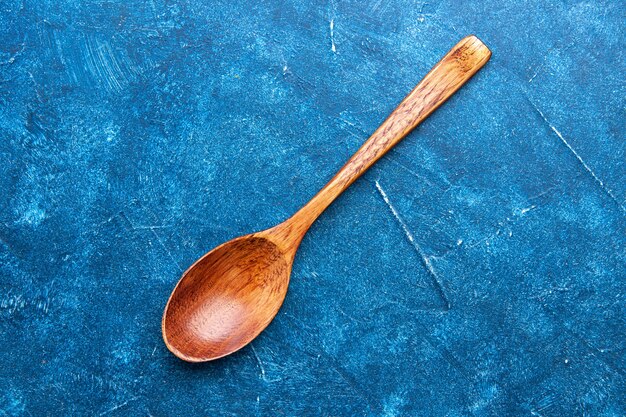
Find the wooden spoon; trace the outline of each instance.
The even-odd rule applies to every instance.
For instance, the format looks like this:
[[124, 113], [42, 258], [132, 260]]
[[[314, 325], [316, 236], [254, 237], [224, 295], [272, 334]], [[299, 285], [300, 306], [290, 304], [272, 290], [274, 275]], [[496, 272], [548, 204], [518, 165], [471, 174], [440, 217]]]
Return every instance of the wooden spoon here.
[[248, 344], [265, 329], [278, 312], [286, 295], [294, 256], [305, 233], [321, 213], [354, 181], [463, 85], [490, 59], [491, 51], [474, 35], [465, 38], [455, 45], [409, 94], [328, 184], [291, 218], [270, 229], [236, 238], [219, 246], [203, 256], [184, 273], [167, 302], [162, 321], [163, 338], [170, 351], [183, 360], [197, 362], [213, 360], [234, 352]]

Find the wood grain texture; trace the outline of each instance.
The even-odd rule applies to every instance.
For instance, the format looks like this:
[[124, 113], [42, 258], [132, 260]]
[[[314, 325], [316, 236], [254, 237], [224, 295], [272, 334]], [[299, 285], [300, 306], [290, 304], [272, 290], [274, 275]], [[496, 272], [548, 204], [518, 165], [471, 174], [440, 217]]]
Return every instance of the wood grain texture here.
[[424, 78], [399, 105], [357, 152], [317, 195], [291, 218], [268, 230], [236, 238], [214, 249], [199, 260], [186, 271], [174, 290], [166, 306], [162, 322], [163, 337], [167, 346], [175, 355], [187, 361], [196, 362], [217, 359], [238, 350], [254, 339], [271, 321], [280, 309], [287, 291], [294, 256], [304, 235], [314, 221], [335, 198], [465, 83], [487, 62], [492, 52], [475, 36], [468, 36], [458, 43]]
[[268, 239], [250, 235], [238, 238], [221, 245], [197, 261], [185, 274], [173, 293], [163, 320], [164, 337], [167, 345], [180, 358], [190, 361], [205, 357], [215, 359], [231, 352], [250, 342], [261, 330], [266, 327], [279, 309], [286, 294], [291, 266], [279, 249]]

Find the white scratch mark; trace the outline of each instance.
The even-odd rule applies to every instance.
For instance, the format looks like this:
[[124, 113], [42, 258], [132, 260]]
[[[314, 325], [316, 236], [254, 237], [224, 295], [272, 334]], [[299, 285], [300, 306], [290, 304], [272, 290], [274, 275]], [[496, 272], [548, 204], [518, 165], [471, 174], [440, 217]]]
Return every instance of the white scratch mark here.
[[355, 129], [360, 131], [361, 132], [365, 132], [364, 129], [363, 129], [355, 123], [352, 122], [345, 118], [341, 116], [338, 116], [337, 119]]
[[85, 62], [85, 67], [92, 77], [100, 82], [109, 90], [118, 92], [122, 90], [123, 86], [127, 81], [125, 74], [119, 64], [118, 60], [108, 42], [101, 42], [88, 36], [83, 44], [83, 54]]
[[430, 274], [437, 290], [439, 294], [446, 306], [446, 310], [451, 309], [451, 304], [444, 292], [437, 274], [432, 266], [431, 257], [427, 256], [417, 242], [406, 224], [390, 201], [388, 196], [377, 180], [375, 182], [375, 187], [392, 213], [397, 222], [399, 223], [406, 237], [411, 244], [420, 256], [423, 262]]
[[259, 367], [261, 374], [261, 379], [265, 382], [273, 382], [276, 380], [269, 380], [267, 379], [265, 369], [263, 363], [260, 358], [256, 350], [252, 344], [250, 344], [251, 349]]
[[141, 230], [147, 230], [164, 229], [172, 227], [171, 225], [149, 225], [147, 226], [133, 226], [132, 230], [134, 231]]
[[380, 8], [381, 5], [383, 0], [379, 0], [372, 4], [371, 9], [372, 13], [373, 13], [377, 12], [378, 8]]
[[536, 66], [535, 71], [532, 76], [528, 79], [528, 83], [532, 83], [532, 82], [544, 68], [546, 65], [546, 61], [553, 51], [559, 54], [567, 50], [576, 44], [576, 42], [573, 42], [561, 48], [557, 46], [550, 47], [546, 52], [545, 56], [543, 56], [542, 61], [539, 65]]
[[[133, 223], [124, 213], [125, 212], [120, 212], [118, 215], [127, 222], [130, 227], [132, 231], [143, 230], [149, 230], [154, 236], [159, 244], [165, 251], [168, 255], [172, 261], [177, 267], [181, 273], [184, 271], [178, 262], [176, 261], [171, 252], [166, 246], [154, 229], [170, 227], [165, 225], [143, 226], [138, 226]], [[107, 222], [111, 220], [110, 218]]]
[[542, 68], [543, 68], [544, 64], [540, 64], [536, 69], [533, 75], [529, 78], [528, 82], [531, 83], [537, 76]]
[[331, 19], [329, 24], [330, 30], [331, 48], [332, 52], [335, 53], [336, 53], [336, 47], [334, 39], [334, 19]]
[[389, 160], [415, 177], [426, 183], [431, 186], [436, 186], [429, 179], [421, 175], [408, 167], [402, 163], [388, 157], [387, 159]]
[[[517, 208], [513, 209], [512, 214], [513, 212], [513, 216], [517, 216], [521, 217], [525, 215], [527, 213], [537, 208], [537, 205], [532, 205], [527, 207]], [[507, 221], [511, 221], [511, 219], [507, 217]]]
[[576, 158], [583, 167], [593, 178], [600, 186], [603, 191], [619, 206], [622, 211], [626, 213], [626, 208], [619, 201], [613, 193], [604, 183], [594, 172], [576, 151], [568, 142], [557, 128], [550, 122], [539, 108], [530, 100], [529, 101], [531, 104], [545, 122], [560, 140], [570, 151]]
[[361, 320], [358, 320], [351, 315], [345, 312], [344, 310], [339, 307], [337, 307], [337, 310], [349, 319], [354, 322], [361, 322]]
[[394, 206], [391, 203], [386, 193], [380, 185], [380, 184], [376, 179], [375, 184], [378, 191], [396, 219], [400, 224], [408, 240], [413, 244], [416, 244], [413, 236], [403, 220], [402, 220]]
[[170, 258], [180, 271], [182, 274], [183, 270], [179, 263], [176, 261], [171, 252], [166, 246], [159, 236], [156, 232], [155, 229], [168, 227], [166, 226], [137, 226], [123, 213], [125, 212], [120, 212], [118, 215], [127, 222], [130, 227], [131, 231], [144, 230], [149, 230], [154, 236], [161, 247], [163, 248]]
[[336, 12], [336, 6], [334, 2], [334, 0], [330, 0], [329, 9], [329, 27], [330, 33], [331, 47], [331, 51], [336, 54], [336, 46], [334, 38], [334, 26], [335, 28], [334, 16]]
[[133, 401], [139, 398], [140, 397], [136, 396], [129, 399], [99, 414], [99, 416], [103, 416], [107, 414], [109, 414], [125, 406], [132, 401]]
[[182, 274], [183, 270], [180, 265], [175, 259], [172, 254], [170, 250], [169, 250], [153, 228], [148, 229], [150, 230], [157, 240], [160, 245], [167, 253], [172, 261], [177, 267], [180, 271]]
[[13, 314], [19, 311], [23, 311], [27, 309], [33, 309], [44, 314], [48, 314], [52, 302], [54, 298], [52, 294], [54, 282], [53, 280], [48, 287], [34, 294], [13, 294], [11, 290], [4, 294], [0, 300], [0, 310], [6, 310], [9, 314]]
[[251, 349], [259, 367], [261, 374], [261, 379], [265, 382], [269, 383], [276, 382], [282, 380], [280, 377], [272, 379], [267, 377], [264, 365], [257, 352], [253, 344], [250, 344]]
[[252, 344], [251, 345], [251, 349], [255, 358], [260, 369], [262, 379], [265, 380], [266, 378], [265, 370], [262, 362], [256, 351], [256, 350]]

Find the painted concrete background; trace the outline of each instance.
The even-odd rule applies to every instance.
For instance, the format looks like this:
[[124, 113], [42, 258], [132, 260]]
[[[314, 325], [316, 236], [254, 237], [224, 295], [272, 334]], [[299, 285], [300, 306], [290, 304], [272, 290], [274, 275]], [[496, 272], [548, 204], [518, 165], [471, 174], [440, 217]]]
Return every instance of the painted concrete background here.
[[[624, 14], [620, 2], [412, 1], [251, 2], [207, 1], [3, 0], [0, 11], [0, 415], [207, 416], [506, 416], [625, 416], [626, 195]], [[319, 189], [431, 67], [459, 39], [473, 32], [493, 49], [492, 61], [464, 88], [334, 203], [310, 230], [296, 258], [288, 298], [273, 324], [251, 345], [224, 360], [202, 365], [185, 364], [168, 353], [161, 339], [160, 320], [165, 301], [183, 270], [208, 249], [237, 235], [270, 227], [290, 215]]]

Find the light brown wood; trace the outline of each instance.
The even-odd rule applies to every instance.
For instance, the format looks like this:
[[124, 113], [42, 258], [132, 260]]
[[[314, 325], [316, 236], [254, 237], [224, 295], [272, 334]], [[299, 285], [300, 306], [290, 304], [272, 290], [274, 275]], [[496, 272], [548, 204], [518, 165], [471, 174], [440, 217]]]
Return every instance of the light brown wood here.
[[455, 45], [409, 94], [346, 164], [312, 200], [289, 219], [273, 228], [234, 239], [217, 247], [193, 264], [184, 274], [172, 293], [165, 308], [162, 323], [163, 338], [168, 348], [181, 359], [192, 362], [208, 361], [228, 355], [249, 343], [268, 325], [277, 313], [286, 295], [293, 260], [297, 249], [304, 235], [314, 221], [344, 190], [455, 92], [489, 60], [492, 52], [474, 35], [465, 38]]

